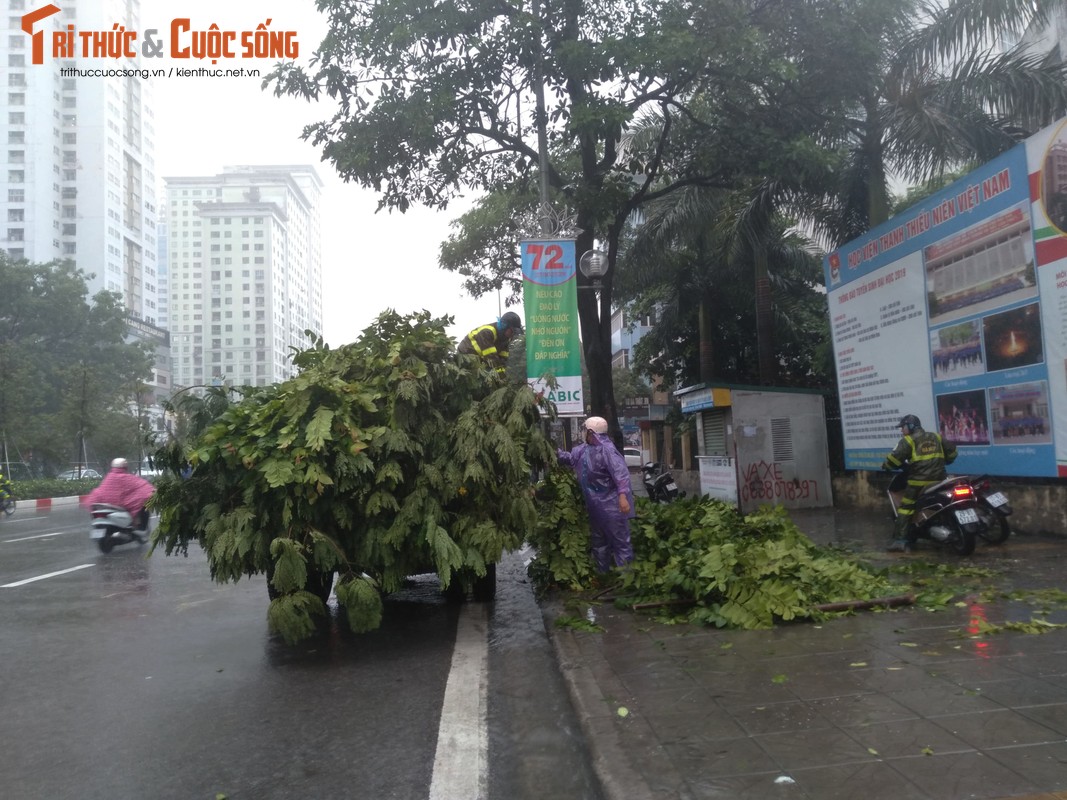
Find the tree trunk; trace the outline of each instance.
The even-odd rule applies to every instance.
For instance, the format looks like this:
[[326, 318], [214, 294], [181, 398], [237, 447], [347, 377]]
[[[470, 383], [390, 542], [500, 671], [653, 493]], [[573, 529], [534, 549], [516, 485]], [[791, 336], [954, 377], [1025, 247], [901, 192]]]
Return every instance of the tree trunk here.
[[889, 200], [886, 179], [881, 128], [872, 121], [877, 119], [878, 111], [877, 102], [873, 99], [868, 101], [866, 110], [867, 128], [865, 134], [864, 149], [868, 172], [867, 178], [868, 218], [868, 227], [873, 228], [889, 219]]
[[772, 295], [768, 272], [768, 261], [765, 245], [758, 240], [754, 245], [753, 252], [755, 279], [756, 309], [756, 326], [759, 378], [761, 385], [773, 385], [777, 380], [777, 365], [776, 361], [773, 325]]
[[[605, 417], [614, 436], [620, 432], [611, 376], [611, 273], [610, 268], [600, 291], [596, 291], [587, 279], [579, 272], [577, 276], [579, 319], [586, 365], [589, 377], [590, 395], [585, 400], [587, 414]], [[576, 254], [578, 258], [593, 245], [593, 235], [582, 233], [576, 243]]]
[[698, 312], [699, 359], [699, 370], [698, 374], [700, 382], [707, 383], [712, 381], [715, 373], [714, 354], [714, 347], [712, 339], [712, 323], [711, 314], [712, 297], [710, 291], [704, 291]]

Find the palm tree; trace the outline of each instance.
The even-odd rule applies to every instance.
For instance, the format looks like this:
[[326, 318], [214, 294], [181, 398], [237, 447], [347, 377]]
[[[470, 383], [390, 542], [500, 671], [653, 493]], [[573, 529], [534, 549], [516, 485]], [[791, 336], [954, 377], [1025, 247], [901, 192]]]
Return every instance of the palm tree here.
[[845, 127], [833, 126], [826, 145], [847, 154], [835, 193], [839, 207], [829, 238], [837, 245], [885, 221], [890, 214], [890, 182], [893, 177], [921, 183], [966, 164], [986, 162], [1064, 114], [1067, 109], [1067, 67], [1028, 53], [1019, 46], [1003, 48], [1004, 43], [1035, 19], [1042, 19], [1059, 0], [856, 0], [836, 6], [838, 13], [851, 15], [865, 42], [857, 51], [863, 55], [852, 63], [847, 118]]
[[[824, 303], [817, 289], [820, 273], [808, 239], [791, 229], [790, 221], [764, 207], [752, 208], [750, 188], [728, 191], [692, 187], [658, 199], [646, 207], [644, 220], [627, 243], [620, 265], [617, 288], [622, 298], [639, 298], [643, 306], [656, 306], [661, 320], [637, 347], [641, 353], [655, 352], [659, 361], [651, 371], [661, 374], [683, 373], [684, 379], [776, 382], [779, 377], [795, 383], [811, 377], [812, 355], [819, 344], [810, 337], [817, 318], [824, 316]], [[753, 262], [763, 264], [764, 271], [753, 275]], [[756, 302], [762, 284], [766, 305]], [[778, 365], [785, 364], [786, 375], [778, 376]]]

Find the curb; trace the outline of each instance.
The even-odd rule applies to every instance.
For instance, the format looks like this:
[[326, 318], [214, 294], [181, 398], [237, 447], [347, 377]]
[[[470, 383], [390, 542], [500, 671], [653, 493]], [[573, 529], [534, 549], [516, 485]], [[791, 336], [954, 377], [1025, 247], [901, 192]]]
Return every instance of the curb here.
[[54, 508], [79, 505], [84, 498], [89, 495], [76, 495], [74, 496], [52, 498], [41, 498], [22, 500], [16, 498], [16, 506], [15, 515], [22, 511], [33, 511], [37, 513], [47, 512]]
[[[593, 769], [606, 800], [654, 800], [658, 797], [641, 774], [631, 766], [631, 761], [621, 743], [614, 711], [620, 699], [627, 697], [628, 693], [602, 655], [582, 652], [577, 636], [573, 631], [556, 626], [555, 621], [562, 609], [554, 600], [543, 600], [541, 606], [543, 621], [589, 752]], [[630, 716], [625, 724], [638, 724], [647, 728], [647, 723]]]

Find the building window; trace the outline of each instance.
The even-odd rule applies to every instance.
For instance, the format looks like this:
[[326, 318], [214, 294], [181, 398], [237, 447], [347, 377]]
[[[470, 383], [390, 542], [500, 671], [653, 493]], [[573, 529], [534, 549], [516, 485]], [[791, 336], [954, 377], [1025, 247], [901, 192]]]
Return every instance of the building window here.
[[9, 170], [8, 175], [8, 182], [13, 184], [24, 183], [24, 171], [20, 170]]
[[24, 190], [20, 189], [8, 189], [8, 202], [15, 202], [19, 203], [24, 202]]
[[24, 221], [24, 209], [8, 209], [8, 222], [20, 222]]
[[16, 241], [20, 242], [24, 240], [23, 235], [23, 229], [19, 228], [8, 228], [7, 231], [7, 239], [10, 241]]

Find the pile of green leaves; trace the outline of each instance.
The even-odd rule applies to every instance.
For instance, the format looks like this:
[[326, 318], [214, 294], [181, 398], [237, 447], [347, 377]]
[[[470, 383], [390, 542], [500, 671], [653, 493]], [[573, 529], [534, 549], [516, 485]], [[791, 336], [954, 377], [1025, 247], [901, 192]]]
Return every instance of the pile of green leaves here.
[[315, 616], [324, 614], [330, 578], [337, 574], [336, 595], [354, 631], [367, 631], [381, 624], [382, 594], [399, 588], [406, 575], [435, 571], [444, 586], [481, 577], [506, 549], [515, 549], [536, 522], [529, 474], [551, 460], [552, 449], [538, 427], [542, 407], [529, 387], [500, 380], [473, 356], [457, 356], [446, 330], [450, 318], [433, 319], [426, 313], [403, 317], [389, 310], [353, 343], [332, 351], [321, 344], [294, 356], [302, 373], [284, 383], [246, 392], [187, 446], [159, 455], [176, 475], [184, 458], [194, 467], [190, 477], [161, 479], [156, 504], [161, 514], [153, 545], [184, 554], [193, 540], [206, 550], [212, 576], [221, 583], [266, 572], [271, 588], [270, 626], [292, 643], [313, 633]]
[[[756, 629], [772, 627], [777, 621], [826, 617], [814, 607], [826, 603], [877, 598], [902, 592], [885, 577], [839, 552], [817, 546], [795, 526], [784, 508], [769, 506], [745, 517], [734, 507], [707, 497], [686, 499], [658, 505], [639, 498], [637, 518], [631, 524], [635, 561], [619, 575], [621, 582], [615, 593], [625, 605], [650, 604], [659, 609], [659, 617], [734, 628]], [[538, 555], [529, 572], [540, 587], [555, 585], [574, 591], [593, 589], [595, 573], [588, 552], [588, 521], [574, 506], [582, 503], [576, 484], [553, 472], [543, 492], [536, 546]]]
[[536, 527], [527, 538], [528, 543], [536, 550], [537, 556], [529, 565], [528, 572], [535, 585], [543, 591], [555, 585], [576, 592], [592, 587], [596, 572], [589, 545], [589, 527], [588, 516], [575, 474], [570, 468], [556, 465], [547, 474], [546, 478], [538, 485], [536, 493], [538, 516]]

